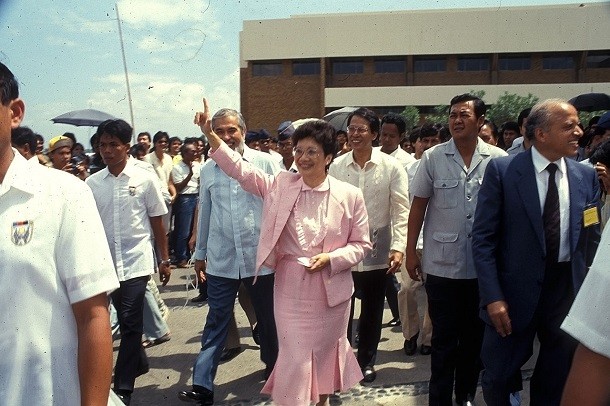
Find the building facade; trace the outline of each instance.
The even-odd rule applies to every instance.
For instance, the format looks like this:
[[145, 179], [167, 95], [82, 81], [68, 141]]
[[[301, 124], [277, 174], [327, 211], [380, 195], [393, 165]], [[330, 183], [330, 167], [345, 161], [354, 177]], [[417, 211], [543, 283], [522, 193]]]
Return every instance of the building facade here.
[[610, 2], [601, 3], [545, 6], [406, 11], [344, 14], [304, 15], [278, 20], [245, 21], [240, 37], [240, 64], [241, 110], [251, 128], [265, 128], [274, 130], [281, 121], [310, 117], [321, 117], [329, 111], [345, 106], [368, 106], [380, 113], [403, 110], [405, 106], [417, 106], [424, 115], [435, 106], [446, 104], [454, 95], [474, 90], [485, 90], [485, 102], [492, 104], [505, 92], [526, 95], [531, 93], [540, 98], [559, 97], [568, 99], [582, 93], [610, 91]]

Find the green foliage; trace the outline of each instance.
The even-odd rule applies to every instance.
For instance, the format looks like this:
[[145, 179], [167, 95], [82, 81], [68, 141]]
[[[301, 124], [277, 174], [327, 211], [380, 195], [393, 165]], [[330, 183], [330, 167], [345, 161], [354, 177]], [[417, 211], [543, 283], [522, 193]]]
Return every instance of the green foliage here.
[[420, 114], [418, 108], [414, 106], [406, 106], [404, 110], [399, 114], [405, 118], [407, 131], [409, 131], [415, 126], [419, 124], [420, 118]]
[[526, 96], [522, 96], [506, 92], [487, 110], [486, 118], [490, 120], [499, 126], [506, 121], [517, 121], [518, 115], [523, 109], [531, 107], [539, 101], [539, 98], [530, 93]]
[[448, 122], [449, 110], [449, 105], [438, 105], [433, 108], [433, 113], [425, 116], [425, 121], [434, 124], [438, 123], [442, 124], [446, 124]]
[[597, 116], [601, 116], [607, 111], [604, 110], [600, 111], [591, 112], [579, 111], [578, 113], [580, 121], [583, 126], [583, 127], [587, 127], [589, 122], [593, 117]]
[[[447, 125], [450, 107], [449, 105], [438, 105], [433, 108], [433, 113], [425, 116], [425, 121], [434, 124], [438, 123]], [[468, 93], [474, 96], [484, 99], [485, 94], [485, 90], [470, 90]]]
[[[516, 121], [519, 114], [525, 108], [531, 107], [537, 103], [539, 99], [530, 93], [526, 96], [522, 96], [506, 92], [492, 105], [487, 102], [488, 108], [486, 118], [492, 121], [498, 126], [507, 121]], [[425, 117], [426, 121], [434, 123], [447, 123], [449, 112], [449, 105], [440, 105], [434, 107], [434, 112]], [[471, 90], [469, 93], [482, 99], [485, 100], [485, 90]]]

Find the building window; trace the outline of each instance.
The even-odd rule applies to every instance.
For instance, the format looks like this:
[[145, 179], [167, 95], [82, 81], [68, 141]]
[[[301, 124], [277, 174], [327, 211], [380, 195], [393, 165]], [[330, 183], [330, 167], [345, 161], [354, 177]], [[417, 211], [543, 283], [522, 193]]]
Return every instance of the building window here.
[[458, 57], [458, 71], [488, 71], [490, 65], [489, 61], [489, 57], [478, 56], [474, 57], [473, 55], [469, 57]]
[[446, 58], [415, 57], [414, 62], [414, 72], [442, 72], [446, 71]]
[[252, 65], [252, 76], [280, 76], [282, 73], [282, 63], [278, 62], [254, 62]]
[[334, 75], [347, 74], [362, 74], [364, 71], [364, 65], [362, 60], [346, 60], [342, 61], [333, 61], [332, 67], [332, 71]]
[[511, 71], [514, 70], [531, 70], [531, 60], [529, 56], [499, 56], [499, 70]]
[[374, 63], [375, 67], [375, 73], [404, 73], [406, 70], [406, 63], [404, 59], [375, 59]]
[[574, 69], [574, 58], [571, 56], [543, 56], [543, 69], [547, 70], [560, 69]]
[[292, 65], [292, 75], [316, 75], [320, 74], [320, 61], [294, 61]]
[[602, 51], [600, 52], [588, 52], [586, 59], [586, 64], [587, 68], [610, 68], [610, 51]]

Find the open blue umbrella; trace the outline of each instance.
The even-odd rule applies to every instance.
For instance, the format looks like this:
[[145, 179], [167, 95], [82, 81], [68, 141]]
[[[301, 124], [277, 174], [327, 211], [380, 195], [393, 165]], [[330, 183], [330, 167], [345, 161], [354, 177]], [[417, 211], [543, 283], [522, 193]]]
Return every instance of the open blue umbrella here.
[[51, 119], [55, 123], [68, 124], [76, 126], [96, 126], [109, 119], [116, 119], [116, 117], [102, 111], [91, 109], [84, 109], [82, 110], [77, 110], [68, 112]]

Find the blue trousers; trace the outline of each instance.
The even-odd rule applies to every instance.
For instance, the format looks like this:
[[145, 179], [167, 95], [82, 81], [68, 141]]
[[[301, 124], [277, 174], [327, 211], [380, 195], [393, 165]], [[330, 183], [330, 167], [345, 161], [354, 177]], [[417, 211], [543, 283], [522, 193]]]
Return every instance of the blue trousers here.
[[260, 350], [260, 356], [267, 368], [272, 368], [277, 358], [278, 348], [278, 343], [273, 310], [273, 296], [274, 274], [258, 276], [257, 283], [253, 285], [253, 277], [238, 279], [231, 279], [211, 275], [207, 275], [207, 288], [209, 309], [201, 339], [201, 350], [196, 359], [193, 371], [193, 386], [200, 386], [213, 391], [213, 384], [228, 331], [228, 326], [232, 316], [236, 297], [239, 287], [242, 282], [250, 294], [251, 299], [258, 321], [258, 327], [261, 341]]
[[194, 214], [198, 198], [197, 194], [186, 194], [184, 195], [178, 195], [173, 206], [174, 216], [174, 255], [177, 262], [188, 260], [190, 256], [188, 250], [188, 242], [191, 232], [194, 218]]

